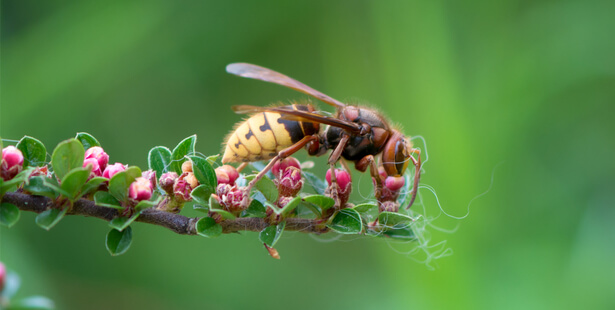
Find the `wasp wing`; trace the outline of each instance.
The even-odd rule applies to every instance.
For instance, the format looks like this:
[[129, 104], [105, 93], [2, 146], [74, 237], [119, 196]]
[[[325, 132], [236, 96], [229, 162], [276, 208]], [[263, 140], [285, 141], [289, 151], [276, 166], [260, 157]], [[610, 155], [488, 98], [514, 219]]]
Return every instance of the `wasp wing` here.
[[245, 105], [235, 105], [231, 107], [234, 112], [238, 114], [246, 114], [264, 112], [272, 112], [281, 114], [283, 119], [299, 121], [313, 122], [320, 123], [340, 128], [346, 130], [348, 133], [357, 134], [361, 133], [361, 128], [358, 124], [344, 120], [339, 119], [305, 111], [297, 110], [287, 107], [264, 107]]
[[227, 65], [226, 70], [227, 72], [238, 76], [260, 80], [281, 85], [298, 91], [314, 97], [328, 104], [338, 108], [342, 108], [346, 106], [345, 104], [322, 93], [300, 82], [285, 75], [267, 68], [247, 63], [234, 63]]

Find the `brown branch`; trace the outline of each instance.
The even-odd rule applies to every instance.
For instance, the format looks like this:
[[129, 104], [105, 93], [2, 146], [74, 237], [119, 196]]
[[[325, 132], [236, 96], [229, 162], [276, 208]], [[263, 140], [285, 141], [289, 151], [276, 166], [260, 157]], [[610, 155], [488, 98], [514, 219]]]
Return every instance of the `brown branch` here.
[[[191, 235], [196, 235], [195, 225], [199, 218], [191, 218], [178, 214], [152, 209], [146, 209], [135, 221], [164, 227], [169, 229], [178, 234]], [[18, 207], [20, 210], [40, 213], [50, 208], [59, 206], [55, 205], [52, 199], [46, 197], [14, 192], [8, 192], [2, 198], [2, 202], [10, 203]], [[78, 215], [98, 218], [108, 221], [119, 215], [116, 209], [96, 205], [93, 201], [82, 199], [78, 199], [74, 204], [72, 209], [66, 215]], [[261, 218], [238, 218], [233, 220], [223, 220], [220, 224], [223, 228], [223, 233], [232, 233], [242, 231], [260, 231], [270, 224]], [[295, 231], [299, 231], [307, 233], [320, 233], [324, 232], [322, 227], [317, 227], [317, 221], [308, 219], [294, 218], [287, 218], [286, 223], [285, 230]]]

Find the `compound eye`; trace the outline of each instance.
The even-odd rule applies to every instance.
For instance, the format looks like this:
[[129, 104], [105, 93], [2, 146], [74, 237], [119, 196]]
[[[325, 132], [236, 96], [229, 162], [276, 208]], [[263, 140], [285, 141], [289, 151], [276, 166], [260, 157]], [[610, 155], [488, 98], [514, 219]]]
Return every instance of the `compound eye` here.
[[409, 162], [410, 154], [409, 154], [407, 145], [404, 139], [400, 139], [396, 142], [395, 149], [395, 167], [398, 175], [402, 176], [408, 166]]

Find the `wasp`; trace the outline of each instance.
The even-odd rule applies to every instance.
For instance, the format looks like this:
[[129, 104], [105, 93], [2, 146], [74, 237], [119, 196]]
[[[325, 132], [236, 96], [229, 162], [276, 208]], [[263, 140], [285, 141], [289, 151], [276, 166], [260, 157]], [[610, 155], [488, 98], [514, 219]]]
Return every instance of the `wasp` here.
[[[345, 104], [285, 75], [267, 68], [247, 63], [231, 63], [226, 68], [226, 72], [242, 77], [260, 80], [281, 85], [302, 92], [336, 108], [334, 116], [328, 116], [317, 110], [308, 102], [282, 106], [263, 107], [246, 105], [232, 106], [232, 110], [239, 114], [251, 114], [249, 118], [238, 124], [233, 132], [227, 136], [222, 163], [244, 163], [265, 160], [271, 160], [248, 185], [248, 192], [260, 178], [270, 170], [276, 162], [291, 155], [305, 147], [309, 155], [318, 156], [332, 150], [327, 162], [332, 170], [341, 158], [354, 163], [356, 169], [364, 173], [369, 167], [371, 175], [376, 182], [376, 198], [382, 191], [382, 182], [377, 168], [382, 166], [388, 177], [402, 178], [411, 160], [415, 168], [412, 193], [408, 208], [412, 205], [416, 197], [421, 167], [420, 150], [413, 147], [411, 141], [398, 130], [393, 128], [382, 114], [370, 108]], [[335, 173], [331, 173], [333, 186], [335, 184]], [[335, 200], [337, 192], [333, 190], [332, 195]], [[380, 161], [375, 160], [379, 155]]]

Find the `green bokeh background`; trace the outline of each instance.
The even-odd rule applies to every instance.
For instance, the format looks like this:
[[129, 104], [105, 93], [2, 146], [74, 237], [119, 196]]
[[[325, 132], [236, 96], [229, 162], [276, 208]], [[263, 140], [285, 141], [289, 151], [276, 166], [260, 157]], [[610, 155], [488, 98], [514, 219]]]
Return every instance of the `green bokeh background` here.
[[[443, 241], [453, 254], [424, 264], [425, 255], [408, 255], [413, 246], [361, 237], [328, 242], [299, 233], [286, 233], [277, 246], [283, 259], [271, 260], [253, 232], [210, 239], [176, 235], [162, 228], [136, 223], [132, 248], [124, 256], [110, 257], [103, 244], [108, 225], [97, 219], [68, 217], [48, 233], [35, 225], [33, 213], [22, 213], [20, 222], [11, 229], [0, 228], [0, 260], [23, 277], [20, 296], [39, 294], [52, 298], [63, 309], [358, 309], [615, 309], [615, 120], [615, 1], [437, 1], [2, 1], [0, 135], [5, 139], [18, 139], [27, 134], [41, 139], [49, 148], [80, 131], [90, 132], [100, 140], [112, 160], [146, 167], [147, 150], [157, 145], [172, 146], [188, 135], [198, 134], [197, 150], [206, 154], [219, 153], [224, 136], [240, 118], [228, 109], [233, 104], [264, 105], [306, 96], [281, 87], [225, 74], [226, 63], [249, 62], [276, 69], [336, 98], [376, 106], [411, 135], [426, 138], [429, 154], [422, 182], [435, 188], [443, 210], [464, 220], [442, 214], [435, 198], [426, 188], [420, 191], [426, 214], [437, 217], [434, 226], [455, 232], [430, 231], [431, 245]], [[353, 201], [358, 201], [371, 190], [368, 178], [357, 173]], [[316, 171], [324, 172], [325, 158], [316, 158]], [[491, 185], [491, 191], [468, 204]]]

